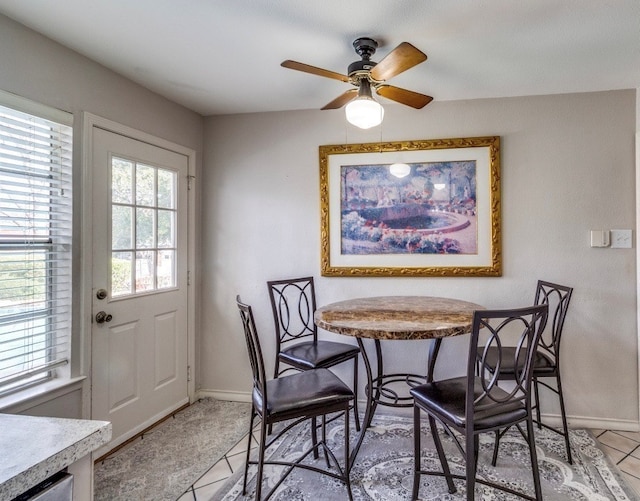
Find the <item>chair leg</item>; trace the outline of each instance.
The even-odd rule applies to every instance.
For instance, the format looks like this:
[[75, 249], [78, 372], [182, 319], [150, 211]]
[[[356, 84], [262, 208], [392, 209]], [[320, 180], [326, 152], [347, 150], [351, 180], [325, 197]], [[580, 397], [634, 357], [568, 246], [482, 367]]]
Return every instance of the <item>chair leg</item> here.
[[568, 461], [569, 464], [572, 464], [572, 459], [570, 443], [569, 434], [566, 416], [561, 380], [559, 371], [556, 375], [558, 393], [559, 401], [560, 405], [563, 428]]
[[537, 418], [538, 429], [542, 429], [541, 418], [540, 404], [539, 395], [539, 390], [538, 379], [534, 376], [533, 381], [533, 383], [535, 400], [536, 420]]
[[[312, 444], [314, 448], [313, 453], [313, 457], [317, 460], [319, 456], [317, 445], [318, 444], [317, 431], [317, 420], [314, 416], [311, 420], [311, 428], [312, 440]], [[323, 424], [323, 434], [324, 432], [324, 422]]]
[[474, 454], [473, 458], [474, 460], [476, 470], [477, 468], [479, 453], [479, 436], [478, 434], [474, 434]]
[[345, 411], [344, 433], [345, 439], [344, 449], [345, 453], [344, 460], [344, 469], [345, 483], [347, 488], [349, 501], [353, 501], [350, 478], [350, 458], [349, 443], [350, 437], [349, 429], [350, 425], [349, 421], [349, 412], [348, 407]]
[[258, 460], [258, 469], [256, 477], [256, 489], [255, 500], [260, 501], [261, 499], [262, 482], [264, 465], [264, 458], [266, 449], [267, 431], [267, 426], [265, 425], [264, 416], [263, 418], [261, 428], [261, 435], [259, 443]]
[[[279, 374], [279, 363], [280, 361], [278, 356], [276, 356], [274, 368], [274, 379], [278, 378]], [[268, 427], [268, 435], [272, 435], [272, 430], [273, 428], [271, 424]]]
[[326, 415], [322, 415], [322, 440], [323, 446], [322, 448], [324, 452], [325, 459], [327, 466], [328, 469], [332, 468], [331, 467], [329, 456], [327, 449], [326, 428]]
[[531, 416], [527, 420], [527, 441], [529, 446], [533, 478], [534, 483], [535, 499], [538, 501], [542, 501], [542, 491], [540, 481], [539, 470], [538, 466], [534, 435], [534, 428]]
[[417, 499], [418, 495], [420, 480], [421, 458], [421, 441], [420, 410], [418, 406], [414, 405], [414, 473], [412, 493], [411, 499], [413, 501]]
[[466, 477], [467, 501], [475, 501], [475, 491], [476, 463], [477, 452], [478, 436], [472, 430], [466, 429]]
[[253, 408], [251, 411], [248, 441], [245, 462], [244, 474], [243, 485], [243, 490], [242, 492], [244, 496], [246, 493], [247, 479], [249, 464], [250, 454], [251, 448], [251, 444], [253, 432], [254, 419], [256, 414]]
[[499, 450], [499, 442], [502, 436], [505, 435], [510, 428], [510, 426], [501, 430], [497, 430], [496, 429], [495, 436], [494, 448], [491, 465], [495, 467], [497, 463], [497, 459]]
[[493, 467], [495, 467], [497, 463], [497, 459], [499, 447], [500, 435], [500, 430], [496, 430], [495, 435], [494, 449], [491, 463]]
[[360, 431], [361, 428], [358, 407], [358, 399], [357, 395], [358, 387], [358, 354], [354, 358], [354, 381], [353, 385], [354, 399], [353, 408], [355, 421], [356, 431]]
[[449, 493], [454, 494], [456, 490], [451, 474], [438, 431], [435, 419], [431, 416], [429, 416], [429, 420], [430, 428], [434, 442], [441, 464], [447, 483], [449, 489]]

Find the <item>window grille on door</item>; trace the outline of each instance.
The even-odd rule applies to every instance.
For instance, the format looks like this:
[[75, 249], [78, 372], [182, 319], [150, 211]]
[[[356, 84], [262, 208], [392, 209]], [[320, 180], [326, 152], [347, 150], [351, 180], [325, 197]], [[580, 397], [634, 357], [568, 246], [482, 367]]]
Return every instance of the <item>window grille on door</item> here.
[[111, 160], [111, 297], [120, 297], [172, 288], [176, 287], [176, 253], [177, 175], [174, 171], [114, 156]]

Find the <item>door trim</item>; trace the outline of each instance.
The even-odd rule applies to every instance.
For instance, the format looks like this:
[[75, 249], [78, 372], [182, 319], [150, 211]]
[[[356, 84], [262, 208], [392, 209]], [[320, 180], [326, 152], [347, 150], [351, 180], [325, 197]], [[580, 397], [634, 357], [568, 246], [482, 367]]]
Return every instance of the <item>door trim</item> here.
[[[78, 364], [80, 374], [88, 377], [82, 391], [82, 418], [91, 419], [91, 406], [92, 368], [91, 351], [92, 289], [93, 247], [91, 225], [93, 215], [92, 190], [93, 173], [91, 168], [93, 151], [92, 134], [94, 128], [99, 128], [184, 155], [188, 161], [188, 175], [191, 180], [195, 179], [196, 161], [196, 154], [194, 150], [93, 114], [84, 111], [81, 116], [82, 139], [81, 144], [82, 171], [80, 192], [81, 200], [80, 228], [82, 233], [80, 270], [81, 278], [81, 291], [79, 300], [81, 316], [74, 315], [74, 319], [80, 322], [80, 339], [74, 339], [74, 346], [80, 346], [79, 350], [72, 352], [72, 356]], [[187, 289], [187, 362], [191, 375], [187, 383], [189, 404], [194, 401], [196, 392], [195, 375], [195, 286], [192, 280]], [[195, 254], [195, 189], [188, 190], [187, 264], [191, 277], [197, 277]]]

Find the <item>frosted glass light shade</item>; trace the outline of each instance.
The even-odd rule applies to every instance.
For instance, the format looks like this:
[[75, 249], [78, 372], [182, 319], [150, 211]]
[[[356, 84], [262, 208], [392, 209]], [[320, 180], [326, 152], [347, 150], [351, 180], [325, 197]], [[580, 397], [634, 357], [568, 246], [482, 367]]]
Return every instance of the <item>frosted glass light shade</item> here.
[[355, 126], [364, 129], [368, 129], [381, 124], [384, 114], [384, 109], [378, 102], [371, 98], [367, 97], [358, 97], [347, 104], [345, 110], [347, 121]]
[[408, 164], [402, 163], [394, 163], [389, 166], [389, 170], [392, 175], [396, 177], [401, 178], [405, 177], [410, 174], [411, 168]]

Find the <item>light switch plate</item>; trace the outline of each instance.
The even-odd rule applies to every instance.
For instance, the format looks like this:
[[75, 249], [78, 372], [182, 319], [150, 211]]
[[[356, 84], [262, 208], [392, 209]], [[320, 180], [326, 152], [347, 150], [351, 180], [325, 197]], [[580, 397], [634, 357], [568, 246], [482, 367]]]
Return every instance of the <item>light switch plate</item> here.
[[627, 230], [613, 229], [610, 231], [611, 235], [611, 248], [632, 248], [632, 230]]
[[591, 247], [607, 247], [609, 244], [609, 230], [591, 230]]

